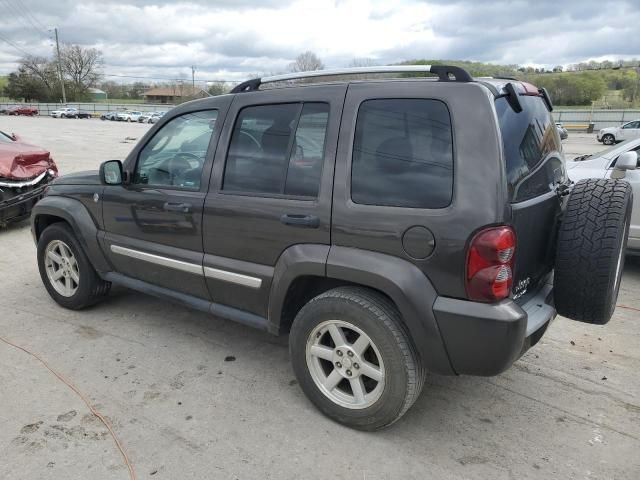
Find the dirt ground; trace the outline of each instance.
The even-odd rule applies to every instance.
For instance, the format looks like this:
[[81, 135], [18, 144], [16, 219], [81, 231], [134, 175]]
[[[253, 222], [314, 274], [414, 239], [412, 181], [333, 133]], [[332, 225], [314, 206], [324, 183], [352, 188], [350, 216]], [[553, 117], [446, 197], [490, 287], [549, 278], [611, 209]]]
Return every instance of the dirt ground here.
[[[69, 380], [111, 421], [140, 479], [430, 479], [640, 479], [640, 258], [627, 258], [617, 311], [608, 326], [593, 326], [558, 318], [537, 346], [524, 355], [507, 373], [491, 378], [429, 376], [421, 398], [403, 419], [385, 431], [371, 434], [354, 431], [329, 421], [313, 408], [297, 386], [289, 362], [286, 340], [124, 289], [115, 289], [108, 300], [86, 311], [75, 312], [62, 309], [49, 298], [39, 279], [33, 242], [26, 222], [0, 230], [0, 335], [35, 352]], [[112, 438], [77, 396], [32, 357], [0, 341], [0, 479], [127, 479], [127, 470]], [[0, 117], [0, 130], [12, 132], [51, 150], [63, 173], [97, 167], [101, 161], [125, 155], [150, 126], [86, 120]], [[571, 134], [565, 145], [568, 157], [602, 149], [593, 135]]]

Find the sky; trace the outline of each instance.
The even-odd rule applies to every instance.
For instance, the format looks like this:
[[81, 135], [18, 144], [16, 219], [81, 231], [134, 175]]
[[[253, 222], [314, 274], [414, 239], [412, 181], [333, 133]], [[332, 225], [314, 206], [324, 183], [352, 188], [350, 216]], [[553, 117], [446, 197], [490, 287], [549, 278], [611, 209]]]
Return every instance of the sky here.
[[640, 0], [539, 0], [535, 1], [477, 0], [195, 0], [188, 1], [173, 0], [0, 0], [0, 75], [14, 71], [19, 59], [26, 54], [49, 56], [53, 55], [52, 27], [58, 27], [61, 41], [99, 49], [103, 54], [106, 80], [135, 81], [132, 76], [191, 80], [191, 65], [196, 67], [196, 81], [217, 80], [239, 81], [256, 75], [283, 72], [299, 53], [310, 50], [316, 53], [328, 68], [346, 67], [355, 59], [369, 59], [380, 65], [419, 58], [469, 60], [497, 63], [552, 67], [588, 60], [640, 58]]

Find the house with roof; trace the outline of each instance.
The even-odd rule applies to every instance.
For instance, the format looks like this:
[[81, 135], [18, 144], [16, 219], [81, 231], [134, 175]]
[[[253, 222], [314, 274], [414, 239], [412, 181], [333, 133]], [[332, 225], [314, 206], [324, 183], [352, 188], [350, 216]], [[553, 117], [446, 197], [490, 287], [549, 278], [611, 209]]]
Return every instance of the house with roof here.
[[151, 88], [143, 93], [145, 103], [156, 104], [179, 104], [194, 99], [208, 97], [209, 95], [206, 91], [198, 87], [193, 87], [190, 85], [177, 84], [172, 86]]

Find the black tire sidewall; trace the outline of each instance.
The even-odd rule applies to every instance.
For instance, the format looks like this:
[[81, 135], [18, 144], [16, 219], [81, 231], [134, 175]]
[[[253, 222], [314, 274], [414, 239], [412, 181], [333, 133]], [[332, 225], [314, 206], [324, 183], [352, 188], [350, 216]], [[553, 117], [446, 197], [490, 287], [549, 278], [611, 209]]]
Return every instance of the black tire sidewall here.
[[625, 214], [624, 226], [616, 241], [618, 247], [622, 252], [621, 262], [619, 272], [616, 273], [617, 262], [618, 258], [614, 256], [612, 260], [612, 268], [613, 274], [609, 282], [610, 286], [608, 290], [609, 296], [607, 299], [609, 306], [609, 316], [610, 318], [615, 310], [623, 275], [626, 257], [626, 244], [629, 232], [632, 209], [632, 202], [630, 198], [627, 206]]
[[[55, 223], [46, 228], [40, 236], [37, 247], [37, 257], [39, 270], [42, 281], [50, 296], [60, 305], [66, 308], [73, 309], [81, 309], [93, 303], [92, 299], [95, 289], [97, 280], [97, 275], [70, 227], [66, 224], [62, 223]], [[46, 272], [45, 261], [45, 253], [47, 245], [54, 240], [59, 240], [65, 243], [70, 249], [75, 257], [78, 266], [80, 282], [76, 291], [71, 297], [66, 297], [59, 294], [51, 284]]]
[[[355, 428], [366, 430], [374, 430], [392, 423], [402, 412], [407, 392], [408, 377], [404, 356], [392, 332], [372, 312], [352, 301], [340, 298], [326, 297], [313, 301], [305, 306], [297, 316], [289, 338], [291, 360], [294, 372], [303, 391], [319, 410], [332, 419]], [[317, 387], [308, 369], [306, 361], [306, 346], [309, 335], [317, 325], [328, 320], [340, 320], [348, 322], [359, 328], [369, 336], [376, 346], [383, 360], [385, 371], [385, 385], [383, 393], [373, 406], [361, 409], [350, 409], [334, 403]]]
[[[606, 145], [614, 145], [615, 143], [615, 138], [614, 136], [610, 134], [607, 134], [603, 136], [603, 143]], [[608, 144], [607, 140], [610, 139], [610, 141]]]

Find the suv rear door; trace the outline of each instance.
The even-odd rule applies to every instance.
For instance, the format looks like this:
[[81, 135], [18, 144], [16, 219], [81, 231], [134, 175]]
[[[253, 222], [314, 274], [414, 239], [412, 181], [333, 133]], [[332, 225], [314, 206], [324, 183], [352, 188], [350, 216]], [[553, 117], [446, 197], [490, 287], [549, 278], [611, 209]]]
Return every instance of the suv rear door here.
[[286, 249], [297, 244], [330, 245], [332, 183], [339, 127], [346, 85], [296, 87], [238, 93], [230, 108], [221, 135], [207, 197], [204, 206], [203, 232], [205, 277], [212, 301], [266, 317], [270, 288], [276, 263]]
[[496, 110], [502, 137], [509, 199], [512, 213], [511, 222], [516, 232], [517, 242], [513, 288], [514, 297], [520, 297], [530, 290], [547, 274], [553, 269], [557, 225], [561, 212], [561, 201], [556, 191], [557, 186], [567, 181], [561, 142], [554, 123], [542, 97], [530, 94], [519, 96], [522, 112], [515, 112], [504, 96], [496, 99]]

